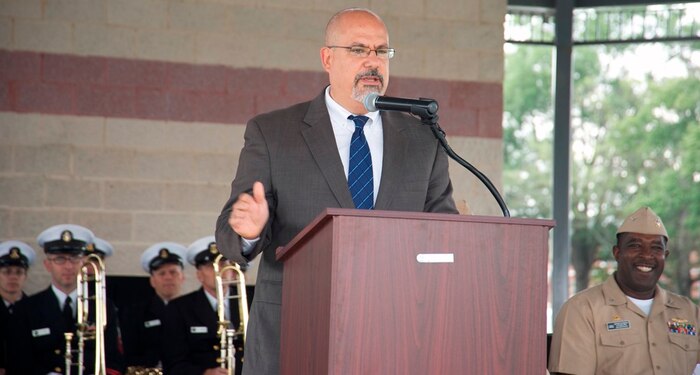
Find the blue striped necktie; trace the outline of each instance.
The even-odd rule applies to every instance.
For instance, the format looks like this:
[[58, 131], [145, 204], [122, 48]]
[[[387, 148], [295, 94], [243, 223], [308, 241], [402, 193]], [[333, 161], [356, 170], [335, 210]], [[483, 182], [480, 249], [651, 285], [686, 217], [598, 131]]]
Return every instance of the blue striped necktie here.
[[350, 148], [349, 168], [348, 177], [348, 184], [356, 209], [372, 209], [374, 204], [373, 189], [373, 175], [371, 155], [367, 141], [364, 134], [363, 128], [369, 118], [365, 116], [357, 116], [351, 115], [347, 118], [354, 122], [355, 126], [355, 130], [352, 136]]

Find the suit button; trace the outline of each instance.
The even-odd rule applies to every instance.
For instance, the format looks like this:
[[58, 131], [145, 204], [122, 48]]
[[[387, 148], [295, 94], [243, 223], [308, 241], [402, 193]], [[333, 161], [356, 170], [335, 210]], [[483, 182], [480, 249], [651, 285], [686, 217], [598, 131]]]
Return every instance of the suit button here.
[[624, 345], [625, 343], [624, 339], [623, 341], [622, 339], [620, 342], [620, 345]]
[[59, 349], [57, 349], [53, 352], [57, 355], [60, 355], [61, 354], [61, 350]]
[[55, 367], [57, 368], [54, 368], [54, 371], [58, 373], [61, 373], [62, 371], [63, 370], [59, 367]]
[[214, 345], [213, 348], [214, 350], [218, 350], [221, 348], [217, 345]]

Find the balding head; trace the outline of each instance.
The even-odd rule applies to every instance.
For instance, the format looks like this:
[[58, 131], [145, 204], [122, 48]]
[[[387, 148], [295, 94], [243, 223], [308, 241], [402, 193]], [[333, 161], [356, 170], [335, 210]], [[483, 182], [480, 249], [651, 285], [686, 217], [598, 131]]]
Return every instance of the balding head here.
[[389, 81], [389, 53], [378, 54], [378, 50], [385, 51], [390, 48], [388, 33], [386, 26], [379, 16], [367, 9], [359, 8], [350, 8], [336, 13], [329, 21], [326, 28], [325, 45], [321, 49], [320, 54], [322, 65], [329, 75], [330, 89], [330, 96], [339, 104], [353, 114], [363, 114], [367, 111], [361, 101], [370, 93], [377, 93], [383, 96]]
[[368, 16], [374, 19], [383, 25], [386, 31], [386, 27], [381, 17], [369, 9], [363, 8], [348, 8], [335, 13], [328, 22], [325, 31], [325, 45], [334, 45], [337, 41], [338, 35], [345, 30], [345, 23], [351, 19], [347, 16]]

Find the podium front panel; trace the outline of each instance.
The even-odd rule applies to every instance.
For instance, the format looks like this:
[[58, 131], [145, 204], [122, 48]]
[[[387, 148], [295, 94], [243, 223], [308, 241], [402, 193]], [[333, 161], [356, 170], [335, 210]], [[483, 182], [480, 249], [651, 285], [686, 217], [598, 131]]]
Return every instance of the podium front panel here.
[[[282, 365], [286, 374], [542, 374], [546, 366], [547, 239], [549, 227], [505, 222], [472, 222], [376, 217], [336, 216], [319, 226], [285, 262], [283, 313]], [[442, 253], [444, 259], [454, 257], [451, 263], [421, 263], [418, 258]]]

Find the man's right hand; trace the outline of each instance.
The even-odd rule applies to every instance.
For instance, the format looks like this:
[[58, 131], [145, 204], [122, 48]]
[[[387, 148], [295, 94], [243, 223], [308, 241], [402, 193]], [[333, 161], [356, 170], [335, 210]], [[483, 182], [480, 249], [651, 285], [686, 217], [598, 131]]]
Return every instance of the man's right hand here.
[[240, 236], [245, 239], [251, 240], [259, 237], [269, 217], [269, 210], [267, 201], [265, 197], [265, 192], [263, 184], [257, 180], [253, 185], [252, 194], [244, 193], [240, 194], [233, 206], [228, 222], [232, 229]]

